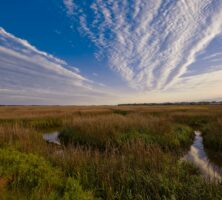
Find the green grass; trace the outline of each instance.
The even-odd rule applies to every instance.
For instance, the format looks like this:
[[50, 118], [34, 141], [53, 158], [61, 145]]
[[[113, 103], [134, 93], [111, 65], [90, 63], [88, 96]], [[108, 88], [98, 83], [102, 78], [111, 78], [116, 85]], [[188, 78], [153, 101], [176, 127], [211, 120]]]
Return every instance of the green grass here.
[[[59, 138], [66, 146], [70, 144], [76, 146], [80, 145], [86, 148], [98, 149], [102, 151], [106, 150], [108, 146], [112, 148], [120, 148], [126, 143], [130, 143], [138, 140], [143, 142], [147, 145], [155, 144], [159, 145], [163, 149], [169, 149], [178, 151], [183, 148], [185, 148], [192, 143], [193, 133], [192, 129], [187, 126], [179, 124], [171, 124], [171, 128], [168, 130], [163, 130], [163, 132], [160, 132], [160, 128], [158, 126], [154, 127], [147, 127], [143, 125], [137, 127], [130, 124], [132, 119], [129, 117], [118, 118], [120, 121], [113, 119], [113, 123], [112, 125], [116, 128], [110, 127], [110, 121], [99, 119], [93, 122], [94, 129], [89, 129], [91, 122], [84, 121], [85, 125], [80, 127], [78, 125], [64, 129], [60, 134]], [[147, 119], [144, 116], [143, 120]], [[122, 123], [118, 123], [121, 121], [122, 119]], [[153, 123], [157, 123], [155, 120]], [[146, 121], [143, 123], [146, 124]], [[101, 123], [103, 124], [101, 127]]]
[[[0, 149], [0, 179], [5, 181], [3, 186], [7, 187], [6, 188], [5, 194], [8, 193], [17, 194], [18, 196], [14, 195], [14, 199], [62, 199], [66, 200], [83, 199], [92, 199], [92, 195], [89, 193], [83, 191], [78, 181], [70, 177], [69, 178], [65, 178], [61, 170], [55, 167], [52, 167], [50, 163], [43, 158], [39, 156], [32, 154], [28, 154], [22, 153], [18, 151], [10, 149]], [[16, 192], [19, 191], [19, 193]]]
[[204, 135], [204, 144], [209, 150], [217, 152], [222, 153], [222, 117], [211, 121], [207, 123], [203, 126], [202, 131]]
[[[91, 199], [126, 200], [130, 199], [141, 200], [185, 200], [189, 199], [194, 200], [222, 200], [222, 185], [213, 182], [209, 182], [202, 177], [198, 169], [188, 163], [181, 161], [181, 157], [188, 151], [194, 136], [193, 131], [198, 129], [203, 132], [205, 146], [216, 155], [221, 154], [222, 106], [216, 106], [130, 106], [106, 107], [0, 107], [0, 199], [6, 200], [10, 199], [35, 200], [43, 199], [47, 200], [68, 199], [78, 200]], [[64, 145], [60, 147], [53, 145], [48, 145], [42, 138], [42, 133], [51, 130], [62, 130], [60, 138]]]

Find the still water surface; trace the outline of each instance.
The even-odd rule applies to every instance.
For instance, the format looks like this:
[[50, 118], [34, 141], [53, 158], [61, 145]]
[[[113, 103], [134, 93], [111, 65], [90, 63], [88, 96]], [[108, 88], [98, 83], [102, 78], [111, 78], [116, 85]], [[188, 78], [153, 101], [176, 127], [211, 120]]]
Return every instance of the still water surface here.
[[59, 145], [61, 145], [60, 141], [58, 137], [60, 133], [57, 131], [53, 131], [55, 132], [43, 134], [43, 139], [48, 142], [51, 143]]
[[208, 180], [221, 182], [222, 180], [222, 169], [211, 162], [210, 161], [204, 149], [203, 140], [203, 138], [200, 131], [195, 131], [195, 137], [194, 142], [190, 148], [190, 151], [184, 156], [183, 160], [185, 160], [193, 163], [195, 166], [199, 168], [201, 172]]

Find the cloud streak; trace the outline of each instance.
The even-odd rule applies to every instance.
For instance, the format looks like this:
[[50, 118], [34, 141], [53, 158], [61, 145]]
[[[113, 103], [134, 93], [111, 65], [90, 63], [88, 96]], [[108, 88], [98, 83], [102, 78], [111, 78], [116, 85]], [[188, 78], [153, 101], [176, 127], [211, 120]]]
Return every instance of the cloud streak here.
[[95, 83], [81, 75], [78, 69], [70, 66], [63, 60], [57, 58], [45, 52], [39, 50], [27, 41], [19, 38], [5, 31], [4, 29], [0, 28], [0, 104], [26, 104], [35, 104], [36, 101], [39, 104], [76, 104], [99, 103], [99, 100], [103, 100], [109, 96], [109, 94], [102, 91], [104, 88], [100, 87], [99, 84]]
[[221, 33], [222, 27], [222, 2], [219, 0], [198, 0], [192, 1], [182, 0], [178, 1], [174, 0], [139, 0], [135, 1], [127, 0], [118, 1], [114, 0], [109, 0], [105, 1], [99, 0], [95, 0], [92, 4], [76, 3], [76, 15], [79, 20], [82, 32], [88, 36], [91, 40], [99, 49], [98, 56], [106, 54], [111, 68], [119, 73], [128, 82], [131, 87], [146, 91], [151, 90], [160, 90], [169, 88], [181, 79], [182, 75], [186, 74], [188, 67], [196, 61], [197, 55], [207, 47], [211, 41]]
[[74, 13], [74, 4], [73, 0], [63, 0], [63, 2], [65, 6], [67, 11], [67, 15], [70, 16], [72, 16]]

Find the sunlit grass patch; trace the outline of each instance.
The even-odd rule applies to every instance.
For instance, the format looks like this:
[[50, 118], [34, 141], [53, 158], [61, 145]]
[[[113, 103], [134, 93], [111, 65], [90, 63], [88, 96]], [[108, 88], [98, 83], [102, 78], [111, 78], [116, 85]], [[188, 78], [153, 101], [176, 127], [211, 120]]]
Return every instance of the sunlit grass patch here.
[[10, 149], [0, 149], [0, 172], [1, 182], [4, 183], [3, 187], [7, 187], [8, 192], [16, 192], [18, 189], [24, 197], [32, 199], [82, 199], [93, 199], [92, 194], [83, 191], [78, 181], [70, 177], [71, 178], [66, 179], [63, 174], [61, 170], [53, 166], [47, 161], [43, 158], [39, 156], [32, 154], [28, 154], [22, 153], [18, 151]]

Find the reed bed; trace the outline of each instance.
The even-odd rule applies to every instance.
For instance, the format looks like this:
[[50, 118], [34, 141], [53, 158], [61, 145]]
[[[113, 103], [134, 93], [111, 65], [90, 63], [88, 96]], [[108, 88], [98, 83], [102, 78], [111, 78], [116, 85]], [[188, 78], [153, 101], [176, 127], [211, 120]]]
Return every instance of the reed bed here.
[[[80, 107], [70, 106], [66, 107], [56, 106], [31, 107], [16, 107], [0, 107], [0, 199], [86, 199], [134, 199], [146, 199], [151, 200], [172, 199], [207, 199], [222, 199], [222, 185], [205, 180], [201, 175], [198, 169], [180, 159], [188, 150], [194, 136], [192, 131], [198, 128], [203, 131], [204, 141], [207, 148], [217, 153], [221, 153], [222, 106], [122, 106]], [[43, 133], [50, 130], [61, 130], [60, 140], [64, 143], [61, 147], [46, 143], [42, 138]]]

